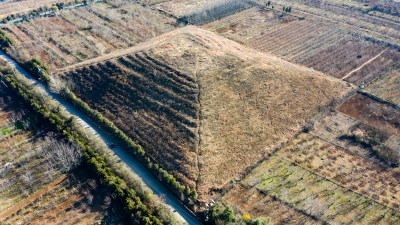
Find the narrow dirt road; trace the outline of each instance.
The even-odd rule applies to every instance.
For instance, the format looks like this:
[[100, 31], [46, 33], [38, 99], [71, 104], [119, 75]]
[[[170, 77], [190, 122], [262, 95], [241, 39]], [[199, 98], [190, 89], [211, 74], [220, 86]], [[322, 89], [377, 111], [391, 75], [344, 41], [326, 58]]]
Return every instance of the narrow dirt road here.
[[362, 64], [362, 65], [357, 68], [353, 70], [343, 77], [340, 79], [344, 80], [350, 76], [354, 73], [358, 71], [363, 68], [363, 67], [367, 65], [373, 61], [381, 55], [387, 50], [385, 49], [382, 51], [374, 57], [370, 59], [366, 62]]
[[[193, 225], [201, 224], [196, 217], [178, 198], [155, 177], [141, 164], [135, 159], [124, 149], [118, 146], [111, 149], [133, 172], [137, 174], [150, 189], [157, 195], [162, 197], [167, 205], [171, 207], [173, 211], [176, 215], [184, 220], [183, 224], [195, 224]], [[49, 90], [31, 76], [12, 59], [0, 50], [0, 58], [5, 60], [14, 68], [25, 77], [34, 85], [43, 90], [47, 94], [60, 104], [60, 107], [64, 109], [68, 113], [76, 118], [76, 120], [81, 126], [85, 128], [86, 132], [90, 133], [102, 140], [106, 146], [110, 146], [111, 143], [116, 143], [116, 140], [109, 136], [104, 132], [95, 124], [74, 107], [72, 106], [63, 99]]]

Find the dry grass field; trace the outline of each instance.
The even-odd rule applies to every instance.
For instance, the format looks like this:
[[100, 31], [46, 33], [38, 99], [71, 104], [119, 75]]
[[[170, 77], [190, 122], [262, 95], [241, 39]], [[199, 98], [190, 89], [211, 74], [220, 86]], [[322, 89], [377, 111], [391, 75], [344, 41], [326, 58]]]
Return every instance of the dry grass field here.
[[353, 127], [357, 127], [362, 123], [342, 113], [338, 112], [333, 112], [328, 115], [322, 119], [315, 122], [313, 127], [310, 133], [315, 136], [325, 141], [348, 151], [364, 158], [378, 165], [386, 164], [378, 157], [369, 149], [362, 146], [347, 138], [343, 138], [343, 135], [350, 133]]
[[81, 168], [69, 172], [61, 165], [63, 161], [56, 157], [57, 141], [56, 137], [40, 124], [30, 111], [24, 107], [23, 102], [11, 91], [0, 84], [0, 186], [0, 224], [92, 224], [104, 222], [114, 224], [119, 224], [123, 223], [122, 207], [113, 198], [112, 193], [108, 192], [100, 182], [92, 177]]
[[2, 28], [17, 42], [15, 46], [9, 50], [9, 54], [14, 58], [18, 60], [23, 60], [28, 59], [34, 56], [39, 58], [53, 69], [61, 68], [79, 62], [106, 54], [119, 49], [124, 49], [171, 30], [174, 26], [175, 20], [172, 19], [156, 11], [133, 2], [110, 1], [107, 3], [99, 3], [84, 7], [63, 11], [58, 15], [54, 17], [44, 17], [31, 20]]
[[234, 42], [198, 28], [190, 26], [166, 34], [119, 54], [112, 54], [97, 61], [93, 60], [64, 69], [57, 75], [74, 82], [77, 95], [90, 105], [104, 114], [145, 148], [155, 160], [185, 183], [198, 190], [203, 200], [207, 197], [211, 189], [220, 188], [237, 176], [247, 167], [252, 165], [300, 130], [305, 121], [324, 107], [345, 95], [351, 88], [343, 82], [334, 79], [312, 70], [283, 61], [273, 56], [257, 52]]
[[50, 6], [54, 3], [64, 2], [62, 1], [64, 0], [29, 0], [15, 1], [13, 0], [9, 1], [8, 0], [0, 2], [0, 20], [5, 17], [11, 14], [22, 13], [28, 12], [30, 10], [36, 9], [43, 6]]

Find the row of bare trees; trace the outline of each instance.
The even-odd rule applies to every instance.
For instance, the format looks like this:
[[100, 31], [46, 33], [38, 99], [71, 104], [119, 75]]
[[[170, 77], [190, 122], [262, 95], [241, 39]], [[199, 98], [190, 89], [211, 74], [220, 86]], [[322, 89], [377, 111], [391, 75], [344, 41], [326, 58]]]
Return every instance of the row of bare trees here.
[[222, 18], [244, 10], [250, 8], [254, 3], [250, 0], [227, 0], [223, 1], [219, 1], [210, 5], [209, 5], [190, 13], [184, 17], [180, 18], [178, 22], [182, 22], [188, 24], [202, 25]]

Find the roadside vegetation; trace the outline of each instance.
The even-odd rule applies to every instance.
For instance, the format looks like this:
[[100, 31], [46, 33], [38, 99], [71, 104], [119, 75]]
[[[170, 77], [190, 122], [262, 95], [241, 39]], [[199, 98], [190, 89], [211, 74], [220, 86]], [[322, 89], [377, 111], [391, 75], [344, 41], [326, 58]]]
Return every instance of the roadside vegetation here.
[[124, 215], [117, 211], [123, 210], [120, 202], [115, 199], [102, 182], [90, 173], [81, 173], [85, 169], [80, 165], [82, 158], [82, 154], [78, 147], [56, 134], [31, 108], [24, 104], [23, 100], [14, 93], [2, 83], [0, 89], [1, 96], [0, 101], [0, 125], [1, 129], [0, 140], [0, 196], [2, 200], [0, 206], [0, 224], [33, 223], [58, 223], [67, 220], [69, 224], [80, 224], [101, 222], [124, 223]]
[[[90, 168], [98, 178], [104, 180], [104, 185], [111, 190], [122, 203], [125, 210], [130, 217], [131, 221], [137, 224], [155, 224], [170, 223], [173, 219], [168, 213], [164, 213], [166, 209], [160, 203], [156, 203], [156, 199], [147, 190], [146, 192], [138, 185], [142, 182], [134, 181], [129, 175], [123, 174], [127, 172], [120, 168], [112, 168], [99, 153], [99, 149], [93, 140], [88, 139], [83, 136], [84, 132], [73, 126], [74, 121], [72, 117], [66, 116], [58, 106], [51, 105], [50, 102], [40, 98], [42, 95], [27, 85], [22, 83], [17, 77], [6, 73], [3, 77], [7, 84], [15, 91], [38, 113], [41, 118], [45, 119], [54, 129], [71, 142], [76, 144], [84, 154], [84, 165]], [[130, 184], [125, 181], [117, 174], [122, 174]], [[142, 194], [138, 194], [134, 189], [141, 190]], [[118, 166], [116, 163], [111, 166]], [[107, 161], [112, 160], [108, 157]], [[130, 186], [136, 186], [132, 189]]]

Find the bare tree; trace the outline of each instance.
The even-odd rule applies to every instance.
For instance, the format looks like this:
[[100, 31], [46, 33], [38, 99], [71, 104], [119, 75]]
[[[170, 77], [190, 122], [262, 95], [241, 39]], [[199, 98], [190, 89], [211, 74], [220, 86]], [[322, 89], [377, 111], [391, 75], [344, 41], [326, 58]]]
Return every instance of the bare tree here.
[[31, 188], [34, 178], [29, 167], [27, 166], [25, 166], [24, 172], [25, 172], [21, 177], [21, 178], [25, 184], [28, 184]]
[[80, 163], [82, 157], [82, 153], [79, 148], [79, 146], [75, 143], [69, 143], [62, 141], [60, 141], [51, 136], [45, 137], [46, 144], [43, 148], [43, 154], [49, 164], [53, 167], [57, 167], [64, 172], [69, 171], [75, 167]]

